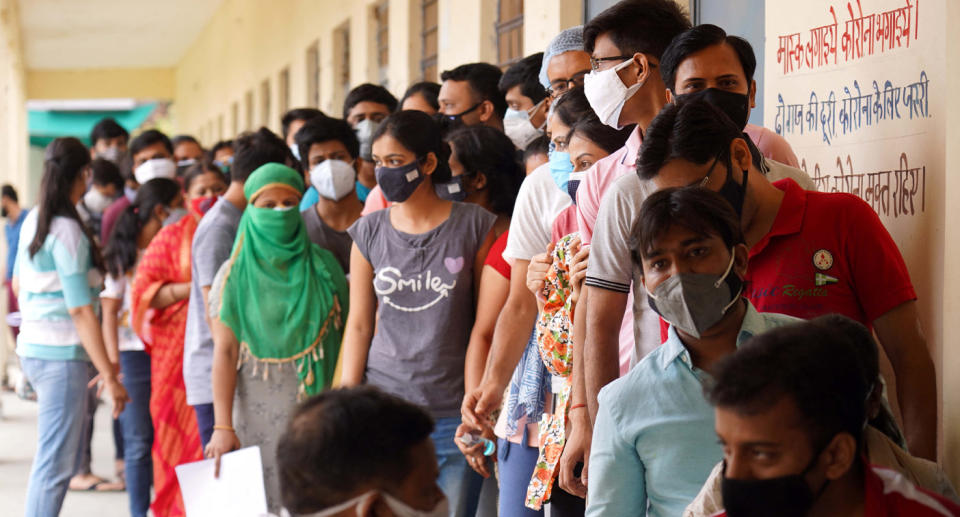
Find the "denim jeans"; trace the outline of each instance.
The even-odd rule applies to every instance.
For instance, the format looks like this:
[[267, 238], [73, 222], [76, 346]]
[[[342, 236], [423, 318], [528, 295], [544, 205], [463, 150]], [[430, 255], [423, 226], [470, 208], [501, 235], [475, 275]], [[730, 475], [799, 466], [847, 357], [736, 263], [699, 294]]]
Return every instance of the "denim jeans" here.
[[525, 506], [526, 494], [539, 454], [538, 447], [531, 447], [527, 442], [528, 437], [525, 431], [522, 443], [516, 444], [504, 439], [498, 439], [497, 459], [499, 464], [500, 486], [499, 511], [500, 517], [543, 517], [543, 510], [533, 510]]
[[448, 500], [450, 507], [450, 517], [473, 517], [476, 511], [483, 478], [470, 467], [454, 441], [456, 429], [461, 422], [461, 417], [436, 418], [436, 426], [431, 438], [434, 444], [439, 468], [439, 476], [438, 483]]
[[83, 430], [88, 402], [87, 384], [91, 378], [93, 369], [91, 363], [84, 361], [67, 361], [21, 358], [21, 368], [37, 394], [38, 409], [37, 420], [38, 441], [27, 489], [25, 511], [26, 517], [55, 517], [59, 514], [68, 485], [79, 460]]
[[151, 385], [150, 358], [145, 351], [120, 351], [120, 363], [122, 375], [122, 382], [128, 393], [130, 399], [120, 416], [121, 427], [123, 435], [125, 471], [131, 517], [146, 517], [150, 501], [152, 481], [152, 463], [151, 452], [153, 441], [153, 427], [149, 409]]
[[206, 403], [192, 406], [195, 412], [202, 449], [204, 451], [212, 436], [214, 421], [214, 412], [212, 403]]

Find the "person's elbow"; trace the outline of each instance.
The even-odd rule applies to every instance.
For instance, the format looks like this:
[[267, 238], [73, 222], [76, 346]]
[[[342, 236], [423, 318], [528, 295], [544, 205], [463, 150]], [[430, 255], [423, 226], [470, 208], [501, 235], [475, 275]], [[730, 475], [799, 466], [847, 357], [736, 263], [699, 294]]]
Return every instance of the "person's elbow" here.
[[68, 307], [68, 313], [71, 318], [76, 320], [92, 314], [92, 305], [79, 305], [81, 306]]

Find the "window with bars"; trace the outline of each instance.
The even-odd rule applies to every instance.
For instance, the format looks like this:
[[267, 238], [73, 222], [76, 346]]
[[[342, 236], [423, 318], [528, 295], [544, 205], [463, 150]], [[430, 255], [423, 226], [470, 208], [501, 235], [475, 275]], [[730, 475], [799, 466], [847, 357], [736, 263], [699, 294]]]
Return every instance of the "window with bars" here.
[[376, 50], [378, 73], [378, 81], [381, 86], [388, 87], [389, 53], [389, 7], [387, 2], [384, 1], [373, 8], [376, 25]]
[[421, 9], [422, 18], [421, 47], [421, 61], [420, 66], [423, 81], [438, 81], [437, 59], [438, 49], [438, 0], [422, 0]]
[[285, 67], [279, 74], [278, 79], [278, 112], [281, 117], [289, 110], [290, 104], [290, 96], [289, 67]]
[[522, 42], [523, 38], [523, 0], [498, 0], [498, 16], [496, 25], [498, 60], [498, 64], [501, 68], [505, 68], [519, 61], [523, 56]]
[[320, 91], [319, 85], [320, 85], [319, 43], [315, 42], [307, 48], [306, 55], [307, 100], [307, 106], [315, 108], [319, 108]]
[[334, 35], [335, 43], [335, 51], [338, 55], [338, 61], [336, 62], [337, 82], [341, 94], [341, 98], [346, 95], [350, 88], [350, 25], [348, 20], [346, 23], [336, 30]]

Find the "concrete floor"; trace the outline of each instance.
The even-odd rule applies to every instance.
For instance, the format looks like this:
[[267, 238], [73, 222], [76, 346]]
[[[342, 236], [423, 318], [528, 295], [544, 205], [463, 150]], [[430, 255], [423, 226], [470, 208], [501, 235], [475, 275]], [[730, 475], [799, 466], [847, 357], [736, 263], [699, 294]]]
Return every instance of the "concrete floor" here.
[[[24, 499], [32, 460], [36, 445], [36, 403], [21, 401], [12, 393], [4, 391], [0, 395], [2, 406], [0, 410], [0, 515], [12, 517], [23, 515]], [[119, 517], [129, 515], [127, 495], [123, 493], [68, 492], [61, 513], [61, 517]], [[92, 451], [92, 469], [95, 474], [110, 478], [114, 476], [114, 451], [109, 410], [109, 405], [101, 405], [96, 414]]]

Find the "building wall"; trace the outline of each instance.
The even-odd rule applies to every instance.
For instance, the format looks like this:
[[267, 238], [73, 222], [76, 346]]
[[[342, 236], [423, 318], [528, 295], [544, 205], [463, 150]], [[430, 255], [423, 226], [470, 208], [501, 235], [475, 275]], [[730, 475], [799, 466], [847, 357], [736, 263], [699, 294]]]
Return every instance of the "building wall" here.
[[25, 99], [26, 85], [18, 7], [15, 0], [0, 0], [0, 182], [13, 184], [28, 203], [36, 194], [28, 189], [27, 174], [27, 162], [28, 144]]
[[35, 70], [28, 70], [26, 76], [27, 97], [32, 100], [39, 99], [86, 99], [109, 98], [134, 98], [142, 100], [172, 100], [175, 94], [175, 76], [173, 68], [123, 68], [125, 69]]

